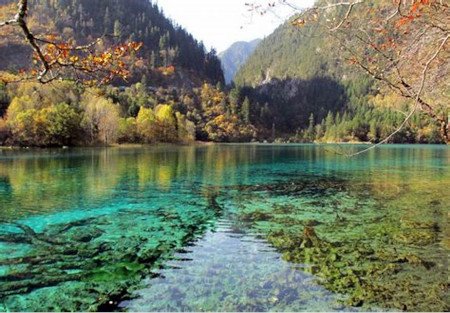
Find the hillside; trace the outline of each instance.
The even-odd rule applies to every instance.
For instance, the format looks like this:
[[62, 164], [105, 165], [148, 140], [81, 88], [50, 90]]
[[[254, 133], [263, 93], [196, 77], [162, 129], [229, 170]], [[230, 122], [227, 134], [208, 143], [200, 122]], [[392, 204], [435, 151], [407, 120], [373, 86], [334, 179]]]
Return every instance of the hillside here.
[[[262, 41], [237, 73], [235, 79], [236, 85], [250, 91], [245, 94], [251, 103], [258, 104], [273, 117], [264, 122], [266, 130], [272, 124], [274, 129], [271, 133], [280, 135], [297, 132], [294, 140], [309, 141], [313, 140], [328, 141], [379, 141], [391, 134], [405, 118], [404, 112], [411, 106], [411, 101], [402, 97], [382, 83], [374, 79], [352, 61], [352, 56], [343, 48], [342, 41], [354, 51], [359, 51], [365, 60], [377, 59], [377, 54], [373, 55], [367, 47], [349, 31], [341, 31], [332, 37], [320, 23], [310, 22], [299, 27], [293, 26], [294, 16]], [[396, 134], [392, 141], [397, 142], [441, 142], [443, 131], [439, 121], [423, 112], [417, 112], [402, 131]], [[447, 116], [445, 105], [448, 101], [448, 95], [445, 91], [449, 81], [448, 66], [443, 56], [440, 66], [434, 66], [428, 75], [429, 79], [423, 88], [424, 97], [434, 103], [438, 116]], [[405, 34], [421, 32], [421, 23], [407, 25], [407, 31], [394, 28], [389, 30], [393, 42], [407, 50], [407, 38], [402, 38]], [[375, 9], [368, 18], [384, 20], [383, 14], [389, 13], [392, 7], [390, 2], [384, 0], [368, 2]], [[405, 62], [401, 69], [403, 75], [418, 90], [417, 70], [423, 67], [408, 66]], [[327, 21], [339, 21], [346, 14], [345, 10], [328, 11], [320, 18]], [[419, 45], [420, 53], [414, 54], [423, 56], [432, 55], [435, 45]], [[364, 28], [366, 10], [357, 8], [352, 12]], [[342, 100], [333, 103], [323, 102], [318, 95], [330, 99], [337, 96]], [[417, 60], [410, 63], [424, 65], [425, 61]], [[263, 116], [257, 108], [254, 117]], [[308, 93], [315, 97], [304, 97]], [[318, 6], [324, 1], [318, 0]], [[393, 80], [397, 79], [394, 73]]]
[[234, 79], [235, 75], [239, 69], [247, 60], [254, 51], [258, 45], [261, 41], [261, 39], [256, 39], [249, 42], [242, 41], [233, 43], [228, 49], [222, 52], [218, 55], [222, 63], [222, 67], [224, 72], [225, 80], [227, 84], [231, 83]]
[[[144, 74], [149, 78], [150, 70], [171, 65], [175, 66], [183, 75], [179, 80], [188, 78], [200, 84], [205, 80], [215, 83], [223, 80], [223, 75], [218, 58], [213, 51], [209, 53], [205, 50], [204, 46], [181, 27], [176, 25], [163, 14], [157, 5], [147, 0], [113, 0], [109, 1], [95, 0], [63, 0], [59, 1], [45, 0], [31, 0], [29, 5], [30, 11], [29, 23], [35, 35], [47, 33], [61, 34], [62, 41], [74, 40], [78, 44], [86, 44], [106, 34], [106, 45], [120, 42], [135, 41], [144, 43], [135, 60], [132, 69], [134, 74], [131, 81], [140, 81]], [[28, 58], [30, 54], [29, 46], [24, 46], [23, 42], [18, 35], [14, 41], [9, 35], [8, 41], [0, 38], [0, 70], [18, 70], [24, 67], [23, 60]], [[16, 0], [0, 0], [2, 15], [7, 14], [8, 10], [15, 6]]]
[[258, 46], [253, 53], [237, 73], [234, 81], [239, 85], [250, 85], [254, 86], [262, 84], [269, 81], [274, 78], [282, 79], [291, 78], [309, 79], [320, 76], [330, 76], [338, 80], [346, 80], [350, 79], [349, 74], [354, 75], [358, 75], [354, 69], [349, 68], [340, 58], [339, 49], [336, 49], [332, 40], [324, 35], [321, 27], [315, 24], [307, 25], [301, 29], [293, 27], [289, 20], [276, 29], [273, 33], [264, 39]]
[[[266, 111], [270, 112], [270, 117], [261, 123], [267, 130], [274, 126], [276, 135], [297, 133], [307, 129], [312, 120], [312, 126], [318, 125], [325, 119], [329, 112], [342, 115], [367, 102], [367, 98], [372, 92], [373, 81], [362, 73], [353, 68], [340, 59], [339, 50], [333, 47], [334, 43], [323, 34], [323, 29], [316, 24], [311, 24], [299, 29], [292, 26], [291, 21], [287, 21], [262, 41], [236, 74], [235, 83], [243, 89], [250, 102], [258, 104]], [[255, 112], [254, 116], [269, 116], [265, 112]]]
[[[101, 36], [110, 34], [99, 50], [118, 41], [142, 41], [145, 46], [136, 54], [131, 54], [126, 61], [132, 74], [127, 82], [113, 81], [112, 86], [101, 86], [93, 89], [66, 82], [44, 86], [32, 83], [16, 84], [0, 84], [0, 144], [31, 146], [88, 145], [115, 143], [190, 142], [194, 140], [222, 142], [262, 141], [329, 142], [380, 142], [395, 131], [395, 136], [389, 137], [389, 142], [426, 143], [441, 143], [446, 140], [438, 123], [423, 112], [415, 111], [405, 125], [405, 113], [411, 108], [411, 102], [384, 87], [349, 61], [335, 38], [329, 38], [318, 23], [308, 23], [301, 27], [295, 27], [288, 21], [258, 45], [255, 51], [238, 73], [233, 87], [222, 88], [224, 79], [220, 61], [213, 50], [209, 52], [187, 32], [163, 16], [158, 7], [145, 0], [91, 0], [31, 0], [29, 25], [37, 35], [45, 33], [63, 34], [56, 40], [73, 40], [77, 44], [87, 43]], [[21, 37], [10, 33], [0, 37], [0, 66], [3, 70], [18, 71], [30, 63], [28, 46], [24, 45]], [[436, 85], [424, 85], [424, 95], [445, 105], [447, 95], [442, 87], [450, 76], [446, 67], [435, 66], [431, 81]], [[10, 10], [14, 11], [14, 2], [1, 0], [0, 20]], [[232, 62], [239, 60], [248, 51], [237, 44]], [[406, 74], [414, 74], [418, 67], [407, 68]], [[442, 115], [447, 113], [445, 108], [436, 113]], [[358, 42], [349, 42], [359, 49]], [[384, 0], [373, 4], [388, 3]], [[363, 15], [357, 15], [365, 23]]]

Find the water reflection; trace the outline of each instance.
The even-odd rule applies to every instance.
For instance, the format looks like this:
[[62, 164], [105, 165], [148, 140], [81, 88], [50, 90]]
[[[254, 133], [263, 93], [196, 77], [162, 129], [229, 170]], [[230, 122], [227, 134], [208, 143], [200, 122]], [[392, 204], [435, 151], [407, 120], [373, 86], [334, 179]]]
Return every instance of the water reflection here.
[[[335, 310], [361, 306], [365, 309], [447, 310], [449, 232], [447, 223], [450, 175], [450, 150], [445, 146], [389, 146], [352, 159], [335, 154], [326, 146], [213, 145], [204, 146], [18, 151], [0, 150], [0, 241], [0, 310], [103, 310], [118, 309], [119, 302], [136, 310], [170, 309], [201, 310]], [[213, 289], [201, 288], [208, 271], [216, 272]], [[253, 291], [243, 298], [239, 297], [239, 285]], [[250, 259], [244, 272], [239, 272], [239, 264], [245, 262], [247, 255]], [[288, 275], [292, 280], [274, 281], [274, 277]], [[138, 296], [134, 302], [122, 302], [130, 296]], [[183, 256], [176, 253], [185, 250], [193, 251]], [[234, 264], [231, 271], [226, 270], [229, 263]], [[184, 289], [174, 288], [182, 282]], [[158, 288], [166, 290], [163, 297]]]

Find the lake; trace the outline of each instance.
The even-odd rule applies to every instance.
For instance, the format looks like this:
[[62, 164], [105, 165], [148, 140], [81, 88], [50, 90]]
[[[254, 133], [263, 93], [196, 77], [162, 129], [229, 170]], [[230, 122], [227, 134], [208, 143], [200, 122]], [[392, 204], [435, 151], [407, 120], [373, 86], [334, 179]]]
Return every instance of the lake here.
[[450, 195], [450, 149], [446, 146], [385, 146], [354, 158], [347, 158], [335, 150], [356, 151], [364, 146], [292, 145], [204, 145], [52, 150], [0, 150], [0, 311], [370, 311], [375, 310], [448, 311], [450, 230], [448, 226]]

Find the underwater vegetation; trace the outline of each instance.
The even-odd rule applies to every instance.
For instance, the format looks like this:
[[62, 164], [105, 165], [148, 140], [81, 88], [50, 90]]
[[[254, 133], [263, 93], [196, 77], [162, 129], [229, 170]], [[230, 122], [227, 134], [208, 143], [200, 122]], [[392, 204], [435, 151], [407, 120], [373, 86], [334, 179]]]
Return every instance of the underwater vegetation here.
[[264, 240], [258, 238], [247, 230], [238, 226], [226, 218], [218, 219], [217, 228], [207, 233], [193, 246], [188, 247], [182, 254], [177, 254], [179, 260], [169, 261], [170, 267], [157, 271], [158, 277], [145, 279], [146, 287], [137, 291], [134, 298], [123, 302], [120, 307], [132, 311], [217, 311], [221, 312], [252, 311], [262, 312], [269, 311], [333, 311], [337, 310], [356, 311], [360, 308], [353, 308], [341, 303], [347, 297], [329, 291], [317, 283], [314, 275], [304, 272], [302, 267], [282, 260], [279, 253]]
[[361, 311], [449, 311], [448, 255], [450, 248], [448, 217], [449, 151], [441, 148], [409, 148], [397, 147], [381, 149], [362, 158], [351, 160], [328, 154], [318, 146], [213, 146], [209, 147], [175, 147], [79, 150], [58, 152], [29, 152], [0, 155], [0, 311]]
[[138, 286], [143, 278], [151, 274], [151, 270], [164, 265], [164, 261], [170, 258], [174, 253], [199, 236], [208, 229], [218, 213], [215, 198], [210, 196], [201, 209], [182, 210], [184, 208], [159, 210], [124, 210], [117, 213], [79, 220], [68, 223], [48, 226], [41, 232], [36, 232], [29, 226], [15, 222], [5, 222], [9, 232], [1, 231], [0, 242], [14, 244], [25, 244], [29, 246], [26, 254], [2, 259], [0, 265], [4, 270], [0, 278], [0, 296], [4, 310], [16, 311], [107, 311], [116, 308], [119, 300], [127, 299], [132, 289]]
[[370, 185], [361, 186], [357, 189], [338, 179], [318, 179], [310, 178], [306, 181], [284, 181], [279, 183], [254, 186], [236, 186], [235, 201], [241, 202], [244, 209], [235, 211], [239, 220], [249, 223], [274, 247], [282, 254], [283, 259], [289, 262], [307, 265], [304, 270], [315, 275], [321, 285], [332, 291], [350, 296], [344, 301], [347, 305], [369, 309], [381, 308], [408, 311], [446, 311], [450, 309], [447, 259], [446, 251], [439, 246], [440, 227], [445, 227], [444, 208], [439, 201], [433, 200], [428, 203], [431, 212], [443, 212], [430, 220], [416, 219], [406, 216], [401, 216], [369, 195]]

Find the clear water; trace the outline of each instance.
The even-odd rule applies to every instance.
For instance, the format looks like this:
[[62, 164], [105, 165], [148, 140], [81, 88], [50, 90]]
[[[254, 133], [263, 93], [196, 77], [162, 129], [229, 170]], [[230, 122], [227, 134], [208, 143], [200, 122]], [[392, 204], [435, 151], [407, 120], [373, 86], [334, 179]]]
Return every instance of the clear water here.
[[[0, 311], [355, 311], [364, 310], [448, 311], [450, 231], [448, 227], [450, 195], [450, 149], [445, 146], [387, 146], [356, 158], [347, 158], [334, 152], [337, 147], [310, 145], [216, 145], [212, 146], [124, 148], [24, 151], [0, 150]], [[348, 150], [361, 148], [349, 145]]]

